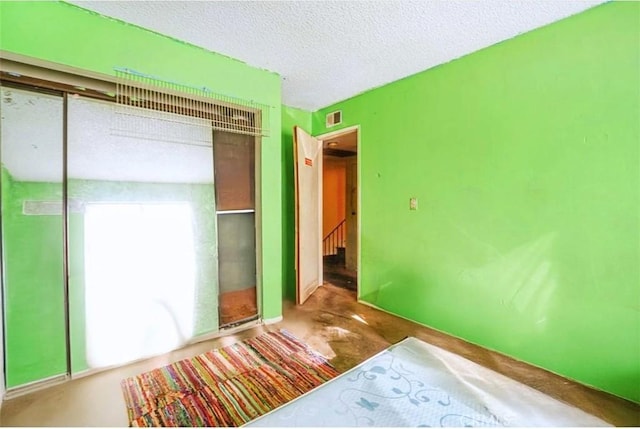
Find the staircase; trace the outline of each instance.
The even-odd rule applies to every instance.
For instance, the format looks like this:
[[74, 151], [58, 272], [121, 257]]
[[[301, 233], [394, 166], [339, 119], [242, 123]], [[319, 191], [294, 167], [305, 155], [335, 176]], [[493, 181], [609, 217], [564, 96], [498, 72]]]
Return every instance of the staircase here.
[[342, 255], [344, 264], [345, 248], [345, 244], [346, 238], [345, 229], [346, 219], [343, 219], [335, 228], [324, 237], [323, 242], [323, 257], [334, 257]]
[[346, 245], [345, 220], [342, 220], [323, 240], [323, 273], [325, 281], [337, 286], [349, 289], [353, 291], [357, 291], [357, 274], [346, 269], [345, 265], [346, 257]]

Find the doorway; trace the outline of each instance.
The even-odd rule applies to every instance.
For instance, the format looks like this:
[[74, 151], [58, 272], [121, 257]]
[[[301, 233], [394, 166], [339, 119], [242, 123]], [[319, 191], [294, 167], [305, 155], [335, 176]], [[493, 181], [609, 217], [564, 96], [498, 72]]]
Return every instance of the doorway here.
[[339, 287], [348, 289], [357, 293], [358, 289], [358, 262], [359, 258], [358, 227], [358, 128], [353, 127], [348, 129], [323, 135], [317, 138], [322, 142], [323, 154], [322, 187], [322, 255], [323, 277], [324, 281]]
[[[355, 126], [314, 137], [296, 125], [293, 132], [295, 187], [296, 300], [297, 304], [301, 305], [323, 284], [325, 259], [330, 276], [336, 274], [342, 277], [342, 281], [334, 276], [335, 281], [343, 285], [348, 285], [358, 293], [359, 249], [359, 204], [358, 165], [359, 127]], [[344, 160], [329, 161], [332, 166], [344, 164], [343, 182], [344, 186], [335, 187], [337, 194], [334, 199], [327, 194], [328, 200], [339, 207], [333, 210], [334, 220], [327, 219], [325, 231], [323, 189], [325, 156]]]

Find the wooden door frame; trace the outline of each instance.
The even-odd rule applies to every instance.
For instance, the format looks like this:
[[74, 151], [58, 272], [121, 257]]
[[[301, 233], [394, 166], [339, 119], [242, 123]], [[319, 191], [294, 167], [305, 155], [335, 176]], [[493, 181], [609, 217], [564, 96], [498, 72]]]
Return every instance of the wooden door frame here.
[[[356, 132], [357, 147], [355, 157], [356, 155], [357, 171], [356, 173], [357, 177], [357, 206], [357, 212], [356, 216], [357, 222], [357, 230], [356, 234], [357, 248], [357, 289], [356, 298], [359, 302], [361, 289], [360, 287], [361, 259], [361, 164], [360, 160], [361, 140], [361, 128], [359, 124], [347, 127], [315, 136], [322, 144], [323, 150], [325, 141]], [[322, 204], [322, 190], [321, 186], [318, 190], [319, 194], [321, 212], [324, 208]], [[324, 171], [322, 171], [322, 177], [324, 180]], [[320, 257], [323, 258], [322, 251]], [[321, 260], [321, 266], [324, 261]], [[320, 185], [323, 183], [320, 180]]]

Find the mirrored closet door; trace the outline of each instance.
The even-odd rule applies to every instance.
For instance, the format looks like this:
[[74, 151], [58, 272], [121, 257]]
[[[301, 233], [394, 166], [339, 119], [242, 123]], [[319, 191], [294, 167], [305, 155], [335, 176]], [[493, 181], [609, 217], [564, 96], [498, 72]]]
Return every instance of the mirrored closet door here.
[[[152, 109], [120, 105], [111, 100], [79, 95], [75, 89], [53, 84], [59, 91], [39, 90], [13, 82], [1, 88], [1, 221], [6, 372], [7, 388], [17, 390], [71, 375], [75, 376], [165, 353], [259, 317], [256, 253], [256, 158], [258, 138], [232, 130], [217, 130], [237, 116], [240, 110], [219, 109], [217, 105], [192, 104], [180, 114], [158, 94]], [[244, 112], [255, 124], [256, 112]]]
[[129, 109], [124, 114], [112, 103], [80, 97], [70, 97], [68, 108], [69, 126], [67, 156], [69, 223], [69, 276], [72, 356], [73, 372], [120, 364], [173, 350], [187, 343], [194, 337], [218, 331], [218, 281], [212, 135], [211, 127], [195, 118], [172, 116], [164, 112]]
[[63, 159], [63, 98], [61, 93], [36, 92], [3, 85], [0, 89], [0, 135], [2, 238], [2, 276], [4, 296], [4, 320], [6, 371], [6, 386], [11, 388], [67, 375], [64, 274]]

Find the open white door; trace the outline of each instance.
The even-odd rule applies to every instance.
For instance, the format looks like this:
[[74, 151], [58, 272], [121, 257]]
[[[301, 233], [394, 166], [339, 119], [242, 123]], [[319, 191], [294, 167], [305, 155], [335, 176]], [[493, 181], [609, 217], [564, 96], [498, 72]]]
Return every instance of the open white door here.
[[294, 139], [296, 218], [296, 274], [297, 304], [303, 304], [322, 282], [322, 188], [322, 142], [311, 136], [303, 130], [296, 126], [293, 133]]

